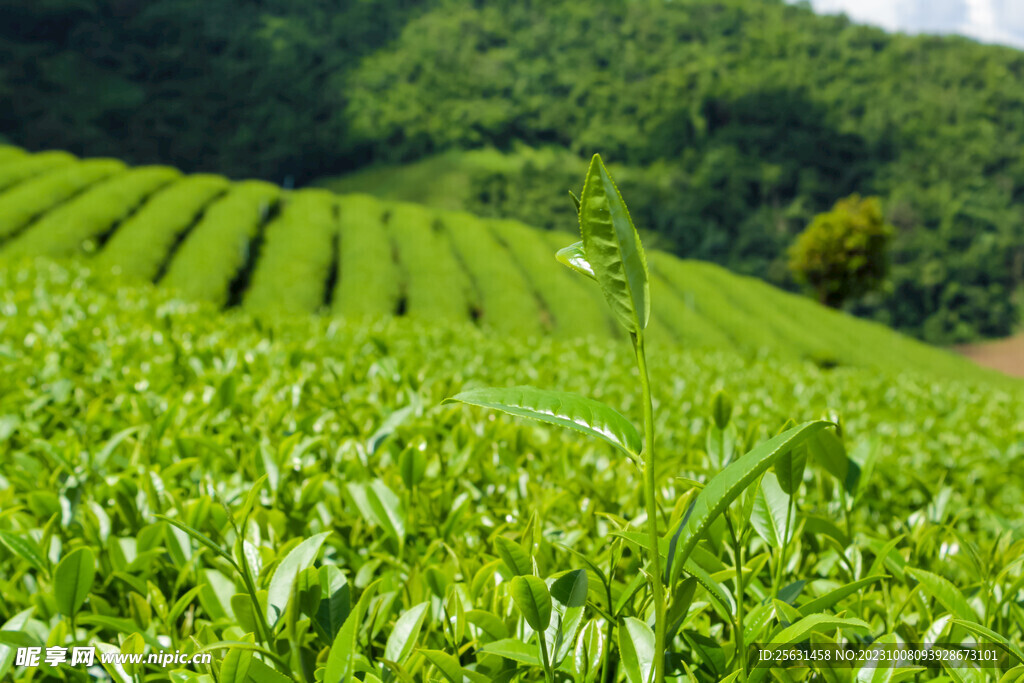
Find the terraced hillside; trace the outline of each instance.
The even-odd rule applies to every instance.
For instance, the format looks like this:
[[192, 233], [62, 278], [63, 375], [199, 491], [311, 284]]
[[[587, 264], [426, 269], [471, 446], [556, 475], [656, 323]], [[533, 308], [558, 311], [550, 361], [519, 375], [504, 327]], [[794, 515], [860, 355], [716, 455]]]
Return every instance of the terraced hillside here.
[[[553, 250], [565, 245], [565, 235], [537, 230], [516, 222], [495, 220], [359, 195], [339, 195], [320, 189], [288, 191], [260, 181], [231, 182], [215, 175], [185, 176], [167, 167], [128, 168], [114, 159], [79, 160], [61, 151], [30, 154], [11, 146], [0, 148], [0, 259], [36, 256], [85, 258], [102, 271], [117, 272], [178, 290], [185, 296], [263, 314], [323, 313], [346, 317], [406, 316], [424, 320], [469, 321], [502, 334], [606, 337], [617, 334], [597, 289], [555, 262]], [[652, 342], [769, 355], [776, 359], [810, 359], [820, 364], [920, 370], [965, 377], [982, 372], [960, 358], [901, 336], [884, 327], [840, 314], [751, 278], [736, 276], [717, 266], [652, 252]]]

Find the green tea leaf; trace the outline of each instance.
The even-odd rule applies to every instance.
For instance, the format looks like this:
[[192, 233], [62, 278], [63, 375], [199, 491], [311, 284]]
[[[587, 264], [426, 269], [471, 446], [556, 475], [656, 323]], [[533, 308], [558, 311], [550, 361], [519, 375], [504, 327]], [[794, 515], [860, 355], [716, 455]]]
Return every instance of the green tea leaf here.
[[559, 262], [573, 270], [591, 279], [596, 280], [596, 276], [593, 269], [587, 260], [582, 240], [559, 250], [556, 254], [556, 258]]
[[254, 652], [239, 648], [229, 649], [225, 655], [221, 665], [221, 671], [219, 681], [221, 683], [246, 683], [249, 679], [249, 673], [251, 664], [254, 659]]
[[402, 507], [400, 499], [391, 491], [383, 481], [378, 479], [368, 484], [349, 483], [347, 488], [363, 517], [379, 526], [400, 545], [404, 542], [405, 534], [405, 512]]
[[864, 634], [870, 633], [870, 626], [862, 620], [854, 618], [844, 618], [823, 614], [812, 614], [781, 630], [771, 640], [771, 644], [782, 644], [786, 645], [799, 643], [808, 637], [812, 633], [822, 633], [834, 631], [840, 629], [854, 631]]
[[750, 523], [759, 536], [772, 548], [780, 548], [791, 540], [796, 520], [791, 519], [787, 530], [787, 516], [790, 498], [781, 487], [778, 478], [771, 472], [766, 472], [763, 476], [755, 496]]
[[319, 581], [321, 589], [321, 597], [317, 611], [313, 618], [314, 625], [327, 642], [332, 642], [347, 618], [351, 609], [351, 590], [345, 576], [339, 568], [333, 565], [325, 565], [318, 570]]
[[867, 577], [847, 584], [828, 593], [820, 597], [810, 601], [798, 608], [801, 615], [805, 616], [823, 611], [830, 608], [843, 599], [859, 591], [863, 588], [875, 582], [888, 577], [885, 575], [876, 575]]
[[574, 671], [588, 683], [596, 679], [600, 671], [601, 662], [604, 658], [605, 642], [605, 634], [597, 620], [590, 620], [579, 633], [572, 661]]
[[[34, 611], [35, 607], [29, 607], [13, 616], [0, 627], [0, 631], [20, 632]], [[15, 649], [9, 645], [0, 644], [0, 679], [4, 678], [15, 660]]]
[[512, 576], [529, 575], [533, 573], [533, 567], [531, 558], [519, 544], [503, 536], [498, 535], [495, 539], [495, 549], [498, 555]]
[[[144, 653], [145, 649], [145, 642], [140, 633], [135, 632], [125, 638], [122, 642], [120, 648], [120, 652], [124, 655], [140, 655]], [[133, 676], [141, 671], [142, 663], [131, 661], [123, 661], [122, 665], [126, 673]]]
[[958, 619], [954, 619], [953, 623], [971, 632], [978, 637], [998, 643], [1004, 647], [1022, 664], [1024, 664], [1024, 651], [1007, 638], [984, 626], [975, 622]]
[[378, 579], [364, 590], [363, 594], [339, 630], [331, 646], [325, 668], [325, 679], [337, 683], [351, 683], [356, 672], [357, 641], [362, 622], [370, 601], [376, 593], [380, 580]]
[[627, 617], [620, 624], [618, 631], [618, 637], [620, 656], [629, 683], [647, 683], [650, 679], [650, 673], [653, 667], [656, 654], [655, 649], [655, 634], [647, 624], [633, 617]]
[[95, 558], [92, 549], [84, 547], [75, 550], [63, 558], [57, 566], [54, 575], [54, 587], [58, 610], [65, 616], [74, 616], [85, 601], [92, 587], [95, 576]]
[[[710, 525], [746, 488], [769, 468], [780, 455], [803, 442], [812, 435], [819, 432], [831, 423], [823, 421], [808, 422], [788, 430], [760, 444], [712, 478], [697, 496], [688, 515], [684, 520], [682, 537], [675, 551], [675, 556], [686, 559]], [[669, 563], [671, 581], [675, 581], [683, 565], [670, 556]]]
[[550, 589], [555, 614], [561, 618], [553, 619], [548, 628], [548, 642], [560, 644], [552, 653], [552, 664], [556, 668], [573, 647], [579, 627], [582, 622], [588, 593], [588, 581], [586, 569], [577, 569], [558, 578], [551, 584]]
[[411, 653], [424, 623], [430, 603], [422, 602], [409, 609], [399, 617], [386, 643], [384, 656], [388, 659], [400, 663], [404, 663]]
[[926, 570], [908, 567], [906, 571], [916, 580], [951, 614], [958, 619], [971, 622], [978, 622], [978, 616], [957, 587], [947, 579]]
[[254, 683], [292, 683], [293, 679], [288, 677], [276, 670], [272, 668], [257, 658], [253, 657], [249, 662], [248, 673], [250, 680]]
[[486, 644], [479, 651], [497, 655], [510, 660], [529, 665], [539, 667], [542, 663], [537, 654], [537, 648], [515, 639], [509, 638]]
[[778, 480], [778, 484], [786, 495], [793, 495], [799, 488], [803, 480], [804, 471], [808, 456], [808, 451], [806, 443], [789, 451], [779, 457], [775, 464], [775, 474]]
[[433, 650], [418, 650], [429, 662], [435, 666], [450, 683], [463, 683], [465, 672], [456, 658], [449, 654], [441, 651]]
[[552, 611], [552, 600], [547, 586], [543, 580], [534, 576], [517, 576], [511, 580], [511, 595], [516, 605], [532, 629], [543, 634], [550, 622]]
[[323, 543], [331, 532], [323, 532], [304, 540], [289, 552], [277, 567], [271, 580], [267, 594], [266, 618], [271, 627], [275, 626], [285, 611], [288, 603], [291, 598], [298, 573], [312, 565]]
[[582, 195], [579, 217], [586, 259], [592, 267], [596, 278], [616, 318], [630, 333], [640, 333], [647, 325], [650, 313], [649, 275], [646, 260], [639, 236], [632, 222], [627, 207], [599, 155], [594, 155], [589, 168]]
[[807, 441], [808, 454], [810, 458], [820, 463], [824, 469], [839, 481], [844, 487], [847, 493], [853, 493], [856, 489], [860, 474], [860, 466], [848, 456], [842, 440], [834, 431], [822, 431]]
[[730, 420], [733, 408], [732, 401], [729, 396], [722, 391], [717, 391], [712, 400], [712, 414], [716, 427], [720, 430], [725, 430]]
[[20, 536], [4, 531], [0, 531], [0, 542], [4, 545], [12, 552], [26, 561], [35, 569], [45, 575], [49, 574], [49, 564], [35, 542], [28, 538]]
[[236, 565], [235, 561], [230, 554], [219, 546], [211, 539], [197, 530], [181, 522], [161, 514], [154, 514], [155, 518], [165, 521], [181, 530], [225, 559], [234, 566]]
[[600, 402], [573, 393], [543, 390], [525, 386], [508, 388], [490, 388], [465, 391], [443, 402], [459, 402], [499, 410], [515, 416], [525, 417], [556, 425], [568, 427], [605, 441], [620, 449], [632, 458], [637, 458], [642, 448], [642, 442], [639, 432], [627, 419], [610, 407]]

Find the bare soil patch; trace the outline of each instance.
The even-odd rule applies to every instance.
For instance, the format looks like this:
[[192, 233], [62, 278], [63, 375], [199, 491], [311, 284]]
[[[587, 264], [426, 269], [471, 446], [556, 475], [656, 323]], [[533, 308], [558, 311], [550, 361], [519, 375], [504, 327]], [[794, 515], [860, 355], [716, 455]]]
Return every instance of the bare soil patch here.
[[1024, 333], [1016, 336], [994, 341], [955, 346], [954, 350], [982, 366], [997, 370], [1011, 376], [1024, 377]]

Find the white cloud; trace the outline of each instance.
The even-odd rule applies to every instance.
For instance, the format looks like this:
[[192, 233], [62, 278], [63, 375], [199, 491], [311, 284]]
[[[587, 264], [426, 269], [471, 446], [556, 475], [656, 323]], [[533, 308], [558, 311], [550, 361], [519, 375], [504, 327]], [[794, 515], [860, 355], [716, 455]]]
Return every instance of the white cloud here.
[[938, 33], [958, 33], [983, 41], [1024, 47], [1024, 0], [811, 0], [816, 11], [824, 13], [843, 12], [855, 21], [873, 24], [891, 31]]
[[861, 22], [874, 24], [890, 30], [899, 30], [900, 24], [897, 3], [890, 0], [814, 0], [813, 5], [818, 12], [844, 12], [852, 19]]

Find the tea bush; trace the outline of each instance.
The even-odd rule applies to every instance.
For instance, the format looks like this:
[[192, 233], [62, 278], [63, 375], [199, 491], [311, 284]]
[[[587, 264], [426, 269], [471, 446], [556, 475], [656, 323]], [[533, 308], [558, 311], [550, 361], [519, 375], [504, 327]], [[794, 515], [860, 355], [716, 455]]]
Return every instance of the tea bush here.
[[[608, 341], [496, 338], [469, 326], [394, 319], [361, 326], [323, 319], [262, 325], [239, 313], [219, 315], [207, 304], [184, 303], [75, 266], [24, 262], [0, 268], [0, 346], [7, 389], [0, 398], [0, 443], [7, 466], [0, 475], [0, 625], [22, 633], [16, 644], [101, 643], [148, 650], [212, 651], [227, 658], [196, 669], [141, 668], [140, 677], [186, 680], [283, 680], [269, 668], [299, 680], [340, 680], [355, 671], [364, 680], [538, 680], [535, 650], [508, 641], [528, 641], [533, 632], [516, 605], [513, 578], [519, 572], [559, 581], [554, 594], [586, 576], [587, 596], [576, 641], [556, 677], [592, 681], [598, 666], [612, 679], [628, 680], [616, 624], [646, 619], [648, 598], [635, 536], [643, 527], [642, 497], [633, 465], [605, 444], [440, 403], [447, 396], [482, 385], [532, 384], [581, 391], [613, 403], [635, 421], [642, 411], [627, 350]], [[733, 614], [719, 599], [745, 606], [745, 642], [766, 642], [806, 614], [828, 614], [814, 639], [894, 637], [906, 642], [965, 638], [985, 625], [1019, 648], [1024, 618], [1021, 465], [1024, 460], [1019, 387], [876, 369], [821, 369], [807, 361], [693, 350], [657, 353], [650, 361], [659, 438], [658, 493], [666, 519], [677, 514], [693, 481], [707, 481], [731, 455], [774, 433], [790, 419], [842, 418], [842, 442], [856, 476], [837, 481], [820, 462], [808, 463], [794, 501], [791, 541], [783, 563], [769, 540], [777, 491], [753, 500], [754, 531], [743, 538], [744, 590], [737, 590], [727, 530], [715, 528], [692, 556], [715, 583], [693, 587], [687, 615], [671, 640], [670, 675], [720, 681], [738, 670]], [[74, 615], [61, 611], [54, 578], [61, 561], [85, 547], [98, 572]], [[12, 668], [13, 649], [0, 645], [1, 675], [27, 681], [27, 670]], [[83, 669], [37, 669], [32, 679], [82, 679]], [[932, 669], [897, 672], [900, 680], [962, 679]], [[834, 680], [851, 680], [857, 669], [835, 669]], [[264, 630], [241, 570], [248, 571]], [[732, 399], [726, 412], [718, 390]]]
[[[111, 160], [74, 160], [57, 153], [0, 157], [0, 186], [6, 173], [13, 184], [0, 191], [0, 259], [41, 254], [74, 255], [91, 261], [96, 267], [175, 288], [185, 297], [204, 299], [223, 307], [238, 306], [252, 296], [251, 310], [264, 314], [319, 312], [371, 318], [407, 315], [472, 322], [484, 329], [527, 337], [541, 332], [564, 338], [591, 335], [624, 339], [605, 309], [600, 292], [579, 282], [550, 257], [567, 240], [563, 231], [541, 231], [511, 220], [488, 219], [371, 197], [288, 190], [260, 181], [229, 182], [220, 176], [181, 176], [164, 166], [130, 170]], [[811, 359], [826, 365], [849, 365], [895, 369], [909, 367], [953, 377], [977, 377], [985, 374], [961, 358], [897, 335], [881, 326], [851, 318], [708, 263], [684, 261], [652, 249], [650, 282], [654, 312], [648, 340], [657, 345], [736, 350]], [[283, 216], [292, 199], [305, 206], [305, 196], [317, 196], [321, 218]], [[288, 275], [297, 257], [308, 260], [309, 268], [298, 280]], [[287, 227], [310, 220], [321, 227], [303, 238], [307, 227]], [[281, 284], [293, 280], [302, 292]]]

